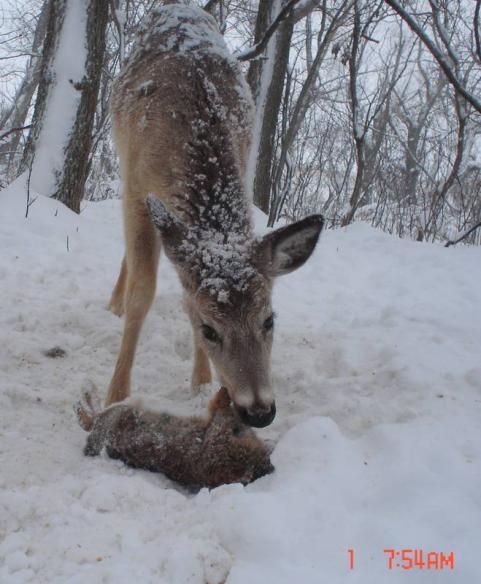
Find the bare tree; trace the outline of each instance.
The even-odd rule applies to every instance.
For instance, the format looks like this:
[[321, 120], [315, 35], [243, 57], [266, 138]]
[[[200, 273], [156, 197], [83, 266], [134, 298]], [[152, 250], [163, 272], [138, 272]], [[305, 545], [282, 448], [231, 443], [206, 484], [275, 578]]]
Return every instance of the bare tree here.
[[325, 57], [338, 29], [344, 24], [352, 4], [352, 0], [343, 0], [330, 18], [327, 9], [327, 1], [323, 0], [321, 7], [321, 22], [317, 38], [317, 54], [313, 57], [311, 53], [312, 31], [310, 25], [310, 17], [306, 18], [306, 57], [307, 67], [306, 76], [292, 109], [292, 113], [282, 129], [279, 159], [275, 163], [275, 170], [272, 181], [272, 193], [268, 224], [271, 225], [279, 218], [290, 187], [290, 181], [287, 181], [283, 189], [281, 189], [282, 175], [288, 165], [288, 154], [304, 120], [307, 112], [319, 95], [315, 87], [318, 80], [319, 70], [324, 61]]
[[[409, 27], [419, 38], [427, 48], [439, 65], [449, 82], [460, 95], [479, 113], [481, 113], [481, 102], [473, 92], [468, 89], [463, 80], [459, 78], [455, 66], [453, 66], [453, 53], [449, 39], [445, 36], [443, 26], [439, 18], [439, 6], [437, 0], [428, 0], [432, 10], [432, 18], [435, 34], [434, 38], [429, 35], [426, 30], [413, 14], [397, 0], [384, 0], [406, 23]], [[477, 1], [474, 28], [477, 41], [479, 41], [479, 4]]]
[[[477, 101], [481, 79], [481, 1], [433, 0], [187, 0], [209, 9], [246, 70], [256, 103], [256, 121], [248, 177], [255, 203], [268, 214], [269, 225], [282, 218], [290, 222], [312, 212], [323, 212], [330, 227], [346, 225], [356, 219], [366, 221], [389, 232], [421, 240], [453, 241], [470, 232], [461, 242], [480, 243], [479, 231], [470, 231], [481, 219], [481, 165], [476, 148], [481, 132], [481, 121]], [[111, 84], [120, 69], [144, 14], [152, 9], [160, 0], [81, 0], [46, 0], [43, 11], [39, 0], [33, 9], [22, 8], [28, 33], [21, 40], [12, 28], [5, 61], [1, 61], [0, 79], [20, 78], [12, 57], [23, 54], [26, 67], [16, 89], [17, 100], [11, 92], [0, 101], [0, 152], [2, 185], [12, 178], [18, 158], [15, 154], [25, 131], [30, 130], [20, 170], [32, 169], [32, 189], [59, 198], [78, 211], [84, 190], [91, 200], [118, 195], [118, 167], [110, 135], [109, 100]], [[67, 80], [55, 63], [61, 49], [65, 15], [82, 5], [89, 7], [90, 21], [85, 14], [88, 44], [84, 66], [80, 73], [73, 59]], [[60, 119], [70, 121], [61, 140], [52, 140], [47, 128], [55, 91], [60, 85], [75, 105], [67, 117], [63, 107], [54, 109]], [[48, 155], [58, 151], [48, 181], [38, 181], [39, 169], [46, 168], [45, 134], [49, 139]], [[46, 31], [41, 58], [39, 52], [43, 20]], [[33, 107], [29, 107], [36, 88], [34, 70], [40, 79]]]
[[9, 140], [4, 140], [0, 147], [0, 165], [4, 165], [7, 176], [10, 172], [21, 137], [21, 133], [24, 128], [26, 120], [31, 104], [32, 99], [37, 87], [39, 81], [41, 61], [40, 52], [44, 39], [46, 30], [48, 11], [48, 3], [46, 0], [42, 5], [35, 30], [31, 47], [31, 55], [29, 59], [21, 82], [15, 93], [11, 107], [6, 110], [0, 119], [0, 128], [17, 129], [10, 133]]

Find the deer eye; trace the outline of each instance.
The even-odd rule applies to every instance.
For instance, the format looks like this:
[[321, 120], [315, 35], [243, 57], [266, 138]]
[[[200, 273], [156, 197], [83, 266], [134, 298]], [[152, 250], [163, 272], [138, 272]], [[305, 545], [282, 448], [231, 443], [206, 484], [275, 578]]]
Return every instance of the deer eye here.
[[263, 329], [266, 331], [270, 331], [273, 329], [274, 323], [274, 315], [272, 314], [264, 321], [263, 325]]
[[215, 329], [211, 327], [208, 325], [203, 324], [201, 327], [202, 333], [205, 339], [213, 343], [217, 343], [220, 342], [220, 338], [218, 334], [215, 330]]

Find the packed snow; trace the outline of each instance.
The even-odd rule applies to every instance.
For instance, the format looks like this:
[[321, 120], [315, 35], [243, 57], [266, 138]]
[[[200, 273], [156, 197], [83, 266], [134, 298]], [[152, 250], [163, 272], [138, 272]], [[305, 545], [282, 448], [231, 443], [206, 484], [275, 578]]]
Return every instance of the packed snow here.
[[[0, 582], [45, 584], [150, 583], [183, 584], [293, 584], [473, 583], [479, 580], [479, 546], [481, 539], [481, 274], [480, 249], [458, 246], [450, 248], [395, 239], [362, 223], [324, 233], [313, 257], [299, 271], [279, 279], [275, 288], [276, 329], [272, 363], [278, 414], [273, 424], [258, 434], [276, 443], [272, 458], [277, 471], [247, 486], [229, 485], [191, 495], [160, 475], [131, 469], [106, 457], [87, 458], [81, 453], [87, 436], [76, 423], [72, 407], [88, 378], [105, 394], [118, 350], [123, 322], [105, 309], [123, 254], [120, 201], [112, 200], [87, 205], [79, 217], [55, 201], [38, 196], [25, 219], [26, 193], [20, 180], [0, 193], [0, 298], [0, 403], [2, 423], [0, 429]], [[215, 384], [194, 398], [190, 391], [191, 343], [189, 323], [181, 308], [180, 286], [173, 267], [162, 257], [156, 301], [145, 323], [134, 370], [134, 395], [161, 410], [183, 414], [202, 413]], [[388, 568], [387, 548], [455, 553], [454, 569]], [[66, 351], [65, 357], [49, 358], [44, 353], [56, 346]], [[354, 567], [350, 570], [348, 549], [354, 550]]]

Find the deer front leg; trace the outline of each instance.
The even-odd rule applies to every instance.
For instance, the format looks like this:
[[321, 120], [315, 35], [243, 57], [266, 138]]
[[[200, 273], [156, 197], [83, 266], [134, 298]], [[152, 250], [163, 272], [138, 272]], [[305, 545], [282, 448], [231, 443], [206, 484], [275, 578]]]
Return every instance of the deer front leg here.
[[201, 385], [211, 383], [212, 379], [211, 370], [208, 356], [204, 350], [200, 345], [195, 334], [194, 335], [194, 342], [195, 346], [194, 351], [194, 362], [192, 376], [192, 388], [194, 393], [198, 393], [199, 389]]
[[127, 266], [126, 257], [124, 257], [122, 261], [121, 268], [120, 272], [109, 303], [108, 308], [112, 313], [120, 317], [124, 314], [124, 302], [127, 279]]
[[159, 238], [143, 206], [139, 206], [135, 209], [129, 209], [125, 216], [126, 258], [126, 287], [124, 299], [125, 319], [122, 342], [114, 373], [109, 387], [106, 405], [123, 400], [130, 395], [130, 384], [131, 372], [141, 328], [155, 296], [157, 269], [160, 246]]

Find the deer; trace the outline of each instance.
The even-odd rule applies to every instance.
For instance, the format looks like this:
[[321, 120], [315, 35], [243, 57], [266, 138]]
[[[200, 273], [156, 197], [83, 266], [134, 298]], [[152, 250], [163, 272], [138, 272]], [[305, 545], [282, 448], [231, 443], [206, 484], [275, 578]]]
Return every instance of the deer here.
[[273, 421], [276, 413], [270, 366], [274, 321], [271, 299], [274, 279], [298, 269], [312, 254], [324, 224], [323, 216], [316, 214], [272, 231], [261, 238], [254, 237], [251, 213], [251, 196], [247, 178], [247, 169], [254, 113], [253, 99], [237, 60], [229, 50], [214, 18], [201, 8], [171, 2], [152, 10], [141, 27], [136, 45], [113, 85], [111, 107], [114, 139], [119, 156], [122, 181], [125, 254], [109, 305], [111, 311], [125, 320], [120, 350], [108, 391], [106, 406], [123, 400], [130, 396], [131, 372], [141, 329], [155, 295], [159, 256], [162, 249], [175, 268], [183, 290], [183, 303], [193, 329], [194, 352], [192, 382], [194, 390], [212, 381], [211, 363], [221, 385], [225, 387], [243, 423], [253, 427], [265, 427]]

